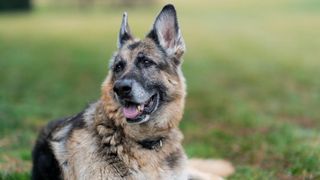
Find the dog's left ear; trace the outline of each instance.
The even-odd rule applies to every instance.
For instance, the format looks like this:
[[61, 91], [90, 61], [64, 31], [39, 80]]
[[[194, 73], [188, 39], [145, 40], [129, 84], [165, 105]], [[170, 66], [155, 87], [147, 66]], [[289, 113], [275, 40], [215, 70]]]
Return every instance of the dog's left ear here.
[[133, 38], [133, 37], [130, 31], [130, 29], [128, 23], [128, 17], [126, 12], [124, 12], [121, 25], [119, 34], [118, 41], [117, 45], [119, 49], [124, 45], [126, 41], [134, 39]]
[[179, 27], [175, 7], [171, 4], [167, 4], [169, 5], [164, 6], [162, 10], [158, 16], [157, 17], [154, 23], [153, 28], [147, 36], [148, 37], [152, 39], [157, 43], [166, 51], [169, 56], [175, 56], [178, 60], [182, 56], [185, 51], [185, 44], [181, 33]]

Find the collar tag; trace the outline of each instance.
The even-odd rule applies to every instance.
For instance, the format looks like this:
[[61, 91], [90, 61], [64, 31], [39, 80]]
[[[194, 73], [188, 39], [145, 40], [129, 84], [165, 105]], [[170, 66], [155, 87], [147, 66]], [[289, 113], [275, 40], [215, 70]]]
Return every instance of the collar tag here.
[[160, 139], [159, 144], [160, 148], [161, 147], [163, 146], [162, 141], [162, 139]]
[[157, 150], [163, 147], [163, 140], [164, 138], [162, 137], [160, 138], [155, 140], [145, 139], [147, 140], [138, 141], [137, 143], [141, 145], [143, 148], [151, 150]]

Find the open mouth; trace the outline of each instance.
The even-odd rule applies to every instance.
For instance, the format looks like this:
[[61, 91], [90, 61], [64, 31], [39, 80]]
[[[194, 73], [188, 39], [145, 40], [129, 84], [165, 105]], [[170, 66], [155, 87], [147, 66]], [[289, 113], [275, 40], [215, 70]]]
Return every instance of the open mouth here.
[[123, 113], [129, 123], [140, 123], [148, 121], [149, 118], [151, 113], [153, 113], [157, 108], [159, 104], [159, 94], [157, 93], [152, 96], [145, 102], [140, 104], [128, 101], [125, 101], [124, 104], [123, 109]]

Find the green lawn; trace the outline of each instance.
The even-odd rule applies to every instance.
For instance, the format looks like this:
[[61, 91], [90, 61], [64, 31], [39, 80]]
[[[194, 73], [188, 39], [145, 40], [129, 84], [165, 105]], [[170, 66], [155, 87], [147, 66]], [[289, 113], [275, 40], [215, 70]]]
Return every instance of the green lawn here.
[[[185, 115], [181, 125], [185, 136], [184, 145], [189, 157], [220, 158], [230, 160], [236, 167], [236, 173], [229, 179], [320, 179], [320, 0], [310, 0], [256, 1], [252, 0], [240, 1], [235, 0], [194, 2], [179, 0], [176, 4], [182, 30], [187, 46], [183, 67], [188, 85], [188, 95]], [[76, 113], [99, 97], [100, 86], [108, 71], [108, 61], [116, 47], [116, 40], [123, 8], [98, 9], [81, 13], [76, 10], [56, 10], [40, 7], [30, 14], [0, 14], [0, 179], [28, 179], [31, 166], [31, 150], [39, 129], [50, 120]], [[155, 16], [163, 4], [156, 7], [128, 9], [129, 19], [133, 33], [141, 37], [148, 31]]]

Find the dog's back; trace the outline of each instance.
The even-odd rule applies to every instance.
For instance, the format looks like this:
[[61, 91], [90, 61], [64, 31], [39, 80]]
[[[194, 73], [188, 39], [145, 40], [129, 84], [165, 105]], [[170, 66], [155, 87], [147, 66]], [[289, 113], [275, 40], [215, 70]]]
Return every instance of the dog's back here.
[[[83, 123], [83, 112], [76, 115], [71, 117], [70, 117], [57, 120], [50, 122], [47, 126], [42, 129], [38, 137], [32, 153], [33, 160], [32, 175], [32, 179], [37, 180], [44, 179], [53, 180], [62, 179], [61, 167], [53, 151], [51, 143], [55, 141], [60, 141], [64, 140], [69, 132], [65, 132], [58, 137], [54, 137], [53, 135], [60, 130], [64, 129], [67, 124], [72, 124], [73, 127], [79, 127], [80, 124]], [[71, 129], [68, 130], [71, 131]]]
[[54, 121], [48, 124], [40, 133], [37, 140], [32, 153], [33, 160], [32, 175], [32, 179], [35, 180], [47, 179], [50, 180], [61, 179], [61, 173], [60, 166], [54, 154], [50, 144], [51, 138], [51, 134], [56, 128], [58, 126], [62, 123], [63, 123], [63, 120], [57, 120], [59, 121]]

